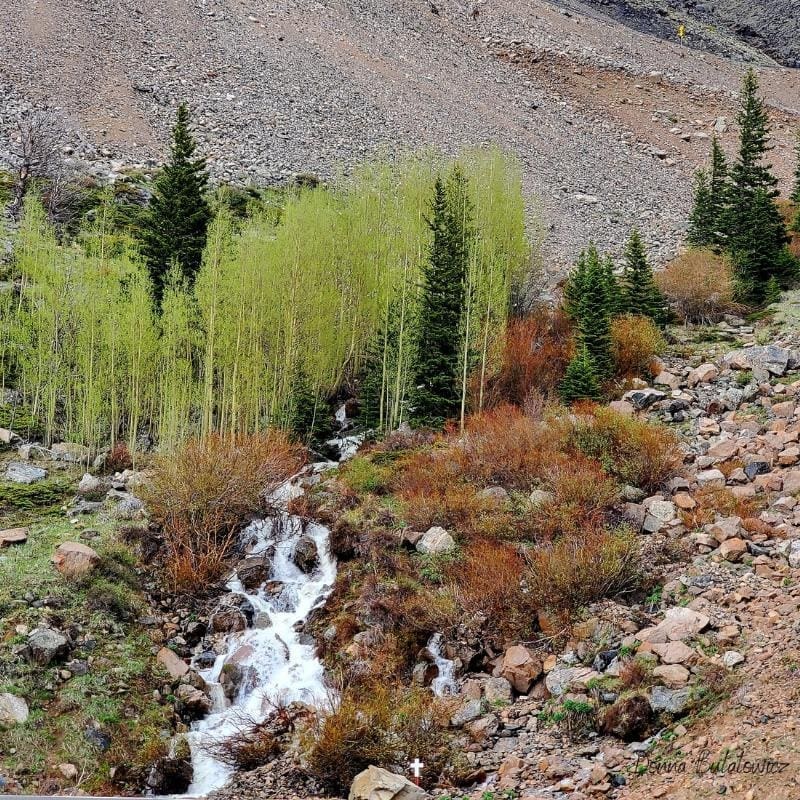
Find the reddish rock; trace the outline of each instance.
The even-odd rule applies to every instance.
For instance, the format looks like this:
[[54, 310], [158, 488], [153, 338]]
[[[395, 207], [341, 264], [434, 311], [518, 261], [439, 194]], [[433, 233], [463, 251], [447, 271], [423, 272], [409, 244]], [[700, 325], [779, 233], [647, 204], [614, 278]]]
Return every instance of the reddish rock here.
[[58, 547], [53, 556], [52, 561], [58, 571], [66, 578], [74, 578], [83, 576], [91, 572], [101, 559], [96, 551], [90, 547], [79, 542], [65, 542]]
[[29, 529], [24, 527], [1, 530], [0, 533], [0, 548], [18, 544], [23, 544], [27, 541]]
[[520, 645], [509, 647], [504, 653], [499, 675], [509, 681], [514, 689], [521, 694], [527, 694], [532, 685], [542, 675], [542, 662], [533, 652]]

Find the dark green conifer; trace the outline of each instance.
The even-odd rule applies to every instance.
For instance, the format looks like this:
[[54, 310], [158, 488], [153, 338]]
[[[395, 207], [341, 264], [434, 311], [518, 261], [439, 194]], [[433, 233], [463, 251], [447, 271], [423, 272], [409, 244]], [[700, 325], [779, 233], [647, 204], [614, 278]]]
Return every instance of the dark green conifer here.
[[656, 284], [651, 266], [648, 261], [643, 241], [638, 230], [634, 228], [626, 245], [625, 254], [626, 264], [622, 279], [622, 288], [623, 306], [626, 313], [649, 317], [661, 326], [667, 322], [668, 312], [666, 300]]
[[[740, 131], [740, 147], [738, 156], [730, 171], [729, 203], [726, 215], [727, 245], [733, 257], [742, 299], [747, 302], [760, 302], [764, 297], [766, 284], [781, 264], [783, 250], [787, 241], [786, 228], [775, 202], [778, 195], [777, 181], [765, 159], [769, 146], [770, 127], [768, 115], [762, 98], [758, 94], [758, 83], [754, 70], [749, 70], [743, 81], [741, 107], [737, 119]], [[785, 276], [775, 275], [780, 281]]]
[[708, 247], [714, 242], [715, 220], [712, 207], [710, 184], [708, 172], [704, 169], [699, 169], [695, 174], [694, 198], [692, 211], [690, 217], [687, 238], [688, 243], [695, 247]]
[[612, 366], [610, 322], [612, 316], [609, 306], [609, 286], [607, 269], [594, 247], [590, 247], [585, 255], [583, 268], [585, 272], [581, 281], [582, 293], [576, 300], [573, 316], [579, 343], [587, 348], [597, 379], [602, 382], [612, 373]]
[[435, 182], [430, 225], [433, 235], [428, 261], [423, 268], [423, 283], [420, 307], [414, 390], [412, 394], [412, 420], [419, 425], [440, 427], [446, 419], [459, 415], [461, 392], [460, 377], [461, 323], [466, 291], [465, 287], [473, 230], [473, 211], [469, 197], [467, 179], [460, 167], [456, 166], [445, 184], [439, 177]]
[[582, 400], [599, 401], [601, 392], [594, 365], [590, 354], [586, 345], [581, 345], [573, 358], [568, 365], [564, 378], [560, 386], [560, 394], [564, 402], [569, 404]]
[[173, 129], [170, 157], [155, 181], [153, 196], [142, 224], [143, 254], [152, 278], [157, 300], [161, 298], [167, 273], [173, 263], [177, 263], [188, 283], [192, 284], [201, 263], [211, 213], [205, 197], [208, 179], [204, 157], [195, 157], [196, 146], [189, 128], [189, 111], [183, 103], [178, 110], [176, 123]]

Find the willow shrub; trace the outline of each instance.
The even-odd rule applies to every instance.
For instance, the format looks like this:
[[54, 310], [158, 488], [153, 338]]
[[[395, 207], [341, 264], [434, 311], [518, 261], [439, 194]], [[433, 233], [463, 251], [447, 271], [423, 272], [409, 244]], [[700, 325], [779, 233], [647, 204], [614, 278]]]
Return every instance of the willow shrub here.
[[[367, 166], [332, 189], [311, 188], [289, 196], [280, 216], [265, 211], [239, 221], [222, 205], [210, 229], [202, 264], [194, 287], [187, 286], [176, 272], [168, 279], [159, 313], [154, 310], [149, 277], [132, 243], [111, 224], [112, 207], [101, 209], [97, 222], [69, 246], [59, 244], [38, 202], [29, 201], [15, 244], [16, 268], [22, 286], [18, 301], [2, 300], [3, 324], [0, 330], [1, 385], [13, 381], [43, 426], [45, 439], [70, 438], [100, 448], [123, 438], [132, 449], [143, 433], [167, 449], [193, 435], [254, 433], [274, 425], [288, 425], [298, 401], [298, 376], [318, 399], [360, 372], [390, 307], [397, 316], [396, 335], [381, 344], [381, 417], [386, 428], [403, 422], [413, 367], [417, 300], [431, 233], [426, 222], [435, 173], [449, 166], [429, 155], [398, 164]], [[460, 159], [468, 176], [476, 213], [476, 234], [462, 334], [464, 390], [469, 373], [479, 376], [472, 389], [482, 398], [491, 344], [503, 333], [511, 292], [524, 280], [530, 261], [518, 164], [494, 150], [469, 152]]]
[[303, 462], [302, 448], [290, 442], [283, 432], [272, 430], [258, 435], [227, 437], [216, 434], [187, 441], [172, 454], [158, 458], [150, 480], [141, 490], [152, 517], [162, 528], [166, 547], [166, 569], [173, 583], [179, 589], [201, 588], [220, 575], [241, 527], [251, 518], [264, 510], [269, 495], [298, 470]]

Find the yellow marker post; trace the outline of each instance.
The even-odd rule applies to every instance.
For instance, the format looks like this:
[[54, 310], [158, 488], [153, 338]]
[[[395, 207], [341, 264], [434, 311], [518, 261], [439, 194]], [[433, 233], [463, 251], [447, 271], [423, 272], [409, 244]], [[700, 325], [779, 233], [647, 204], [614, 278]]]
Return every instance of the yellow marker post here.
[[681, 23], [678, 28], [678, 36], [682, 45], [684, 44], [684, 40], [686, 35], [686, 29], [685, 24]]

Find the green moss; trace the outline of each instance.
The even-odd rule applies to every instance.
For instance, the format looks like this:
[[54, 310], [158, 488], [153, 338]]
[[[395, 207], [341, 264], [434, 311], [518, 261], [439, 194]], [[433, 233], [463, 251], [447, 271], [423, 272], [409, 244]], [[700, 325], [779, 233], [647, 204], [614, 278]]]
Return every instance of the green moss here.
[[60, 504], [70, 492], [70, 483], [63, 479], [49, 479], [30, 484], [22, 484], [0, 481], [0, 512], [7, 513], [31, 511]]

